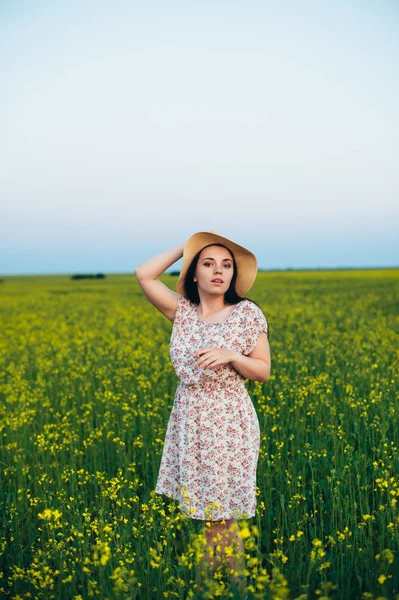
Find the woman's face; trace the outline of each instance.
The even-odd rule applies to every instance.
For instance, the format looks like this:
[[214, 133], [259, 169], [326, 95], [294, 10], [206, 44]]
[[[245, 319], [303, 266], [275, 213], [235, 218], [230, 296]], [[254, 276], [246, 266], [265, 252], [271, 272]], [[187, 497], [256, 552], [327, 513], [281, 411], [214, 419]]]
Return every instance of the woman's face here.
[[[208, 246], [202, 250], [197, 264], [194, 279], [198, 284], [198, 288], [208, 293], [220, 295], [224, 294], [228, 289], [234, 273], [234, 268], [232, 256], [228, 249], [218, 246]], [[222, 283], [220, 283], [214, 280], [218, 280]]]

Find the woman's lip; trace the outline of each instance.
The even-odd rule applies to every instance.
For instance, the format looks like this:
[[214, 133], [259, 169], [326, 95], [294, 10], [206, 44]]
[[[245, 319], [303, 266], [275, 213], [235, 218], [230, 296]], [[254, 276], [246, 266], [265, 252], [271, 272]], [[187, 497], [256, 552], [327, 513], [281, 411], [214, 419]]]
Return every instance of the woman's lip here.
[[220, 285], [224, 282], [216, 281], [211, 281], [211, 283], [219, 285]]

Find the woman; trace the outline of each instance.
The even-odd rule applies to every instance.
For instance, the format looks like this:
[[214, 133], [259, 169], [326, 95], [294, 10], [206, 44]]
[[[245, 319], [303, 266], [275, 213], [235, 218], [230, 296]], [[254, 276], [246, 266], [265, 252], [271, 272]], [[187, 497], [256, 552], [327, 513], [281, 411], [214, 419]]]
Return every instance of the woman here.
[[[180, 380], [166, 432], [158, 479], [155, 492], [179, 500], [182, 512], [192, 518], [206, 521], [207, 550], [211, 556], [212, 539], [220, 533], [224, 548], [233, 541], [237, 542], [240, 552], [244, 552], [243, 542], [238, 536], [237, 519], [255, 517], [256, 501], [256, 473], [260, 443], [259, 422], [251, 399], [244, 385], [246, 379], [265, 382], [270, 376], [271, 364], [267, 321], [258, 304], [242, 296], [253, 284], [257, 271], [256, 257], [247, 249], [215, 232], [198, 232], [190, 237], [184, 245], [164, 252], [150, 259], [136, 269], [135, 274], [143, 291], [151, 303], [173, 323], [170, 351], [172, 363]], [[157, 278], [183, 255], [183, 263], [175, 294]], [[234, 569], [234, 559], [229, 557], [229, 565]]]

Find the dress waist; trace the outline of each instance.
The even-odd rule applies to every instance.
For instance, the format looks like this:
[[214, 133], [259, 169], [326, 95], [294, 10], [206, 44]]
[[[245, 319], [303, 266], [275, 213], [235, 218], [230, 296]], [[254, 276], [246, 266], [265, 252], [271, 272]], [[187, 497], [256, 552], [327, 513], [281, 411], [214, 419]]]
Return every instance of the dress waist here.
[[230, 378], [224, 379], [219, 380], [214, 378], [206, 378], [204, 377], [195, 382], [191, 383], [187, 383], [180, 380], [179, 385], [180, 388], [188, 388], [191, 390], [202, 390], [210, 392], [213, 391], [225, 390], [228, 391], [246, 391], [245, 384], [244, 386], [245, 379], [238, 380]]

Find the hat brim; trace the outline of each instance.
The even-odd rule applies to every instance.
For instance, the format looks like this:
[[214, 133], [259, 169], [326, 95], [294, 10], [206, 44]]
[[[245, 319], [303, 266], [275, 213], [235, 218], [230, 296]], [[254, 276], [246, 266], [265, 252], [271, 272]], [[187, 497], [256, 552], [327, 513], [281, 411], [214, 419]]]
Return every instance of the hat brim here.
[[252, 286], [256, 278], [258, 265], [255, 255], [246, 248], [223, 236], [209, 232], [197, 232], [188, 239], [183, 250], [183, 262], [179, 277], [176, 286], [176, 291], [182, 295], [185, 295], [184, 280], [188, 269], [195, 255], [206, 246], [213, 243], [219, 243], [224, 245], [232, 251], [237, 265], [238, 276], [236, 282], [236, 291], [241, 296], [245, 294]]

